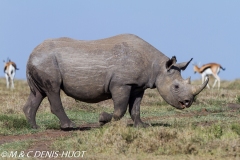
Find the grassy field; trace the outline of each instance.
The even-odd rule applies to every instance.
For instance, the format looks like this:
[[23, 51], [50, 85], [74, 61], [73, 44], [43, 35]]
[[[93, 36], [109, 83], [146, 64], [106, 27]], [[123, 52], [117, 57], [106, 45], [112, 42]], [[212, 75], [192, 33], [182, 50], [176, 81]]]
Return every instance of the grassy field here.
[[[132, 122], [128, 113], [119, 121], [110, 123], [102, 127], [98, 126], [98, 121], [99, 113], [104, 111], [109, 112], [113, 112], [113, 105], [111, 100], [95, 104], [90, 104], [78, 102], [61, 92], [62, 102], [66, 112], [70, 119], [76, 123], [81, 129], [67, 132], [60, 130], [59, 122], [57, 118], [51, 113], [48, 101], [44, 99], [37, 113], [37, 124], [42, 128], [35, 130], [30, 128], [25, 119], [22, 109], [27, 99], [29, 92], [29, 88], [26, 81], [18, 80], [15, 81], [15, 90], [11, 91], [6, 89], [4, 79], [0, 79], [0, 158], [8, 159], [40, 159], [49, 158], [44, 154], [42, 158], [38, 155], [36, 156], [37, 151], [52, 151], [52, 156], [56, 155], [55, 159], [74, 159], [74, 156], [83, 159], [97, 160], [100, 159], [113, 159], [117, 160], [126, 159], [132, 160], [159, 159], [192, 159], [196, 160], [201, 159], [240, 159], [240, 80], [230, 81], [222, 81], [220, 90], [214, 89], [206, 89], [197, 96], [194, 103], [190, 108], [183, 110], [178, 110], [168, 105], [160, 96], [156, 90], [147, 90], [141, 105], [141, 117], [151, 127], [143, 128], [136, 128], [132, 127]], [[17, 151], [17, 155], [3, 157], [1, 153], [11, 153]], [[75, 153], [61, 156], [57, 153]], [[200, 84], [200, 81], [193, 81], [193, 84]], [[22, 151], [26, 154], [23, 156], [18, 156]], [[31, 153], [29, 158], [26, 153]]]

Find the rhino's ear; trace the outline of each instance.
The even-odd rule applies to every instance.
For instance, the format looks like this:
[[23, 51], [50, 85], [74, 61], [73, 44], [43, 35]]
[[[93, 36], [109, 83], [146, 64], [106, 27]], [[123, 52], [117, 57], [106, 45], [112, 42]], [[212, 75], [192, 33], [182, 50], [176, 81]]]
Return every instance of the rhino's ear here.
[[177, 61], [176, 56], [174, 56], [166, 62], [166, 68], [168, 71], [171, 67], [171, 66], [175, 65]]
[[189, 64], [192, 60], [194, 58], [191, 58], [190, 61], [176, 64], [175, 67], [176, 65], [179, 69], [184, 70], [186, 69]]

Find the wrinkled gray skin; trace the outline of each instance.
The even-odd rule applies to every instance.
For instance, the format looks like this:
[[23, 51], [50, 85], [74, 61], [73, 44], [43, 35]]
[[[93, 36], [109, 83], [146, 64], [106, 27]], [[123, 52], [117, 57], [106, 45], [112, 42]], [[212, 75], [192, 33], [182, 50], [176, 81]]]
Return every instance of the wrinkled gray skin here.
[[190, 83], [190, 79], [184, 80], [181, 76], [181, 70], [185, 69], [191, 61], [184, 63], [176, 63], [176, 57], [169, 58], [149, 44], [137, 36], [125, 34], [116, 36], [110, 38], [92, 41], [81, 41], [68, 38], [63, 38], [47, 40], [35, 48], [29, 58], [26, 71], [28, 83], [31, 89], [29, 97], [23, 110], [29, 123], [33, 128], [37, 128], [35, 117], [40, 104], [46, 96], [49, 100], [51, 108], [51, 112], [59, 118], [62, 129], [74, 128], [75, 124], [68, 118], [63, 108], [60, 96], [60, 90], [62, 90], [69, 96], [78, 100], [91, 103], [95, 103], [112, 98], [114, 105], [114, 112], [111, 114], [104, 112], [100, 114], [99, 121], [102, 125], [113, 120], [119, 120], [126, 113], [128, 106], [131, 117], [134, 122], [134, 126], [145, 126], [140, 117], [140, 105], [145, 89], [150, 88], [157, 88], [161, 96], [171, 105], [178, 109], [183, 109], [191, 106], [194, 97], [204, 89], [208, 81], [201, 85], [193, 87]]

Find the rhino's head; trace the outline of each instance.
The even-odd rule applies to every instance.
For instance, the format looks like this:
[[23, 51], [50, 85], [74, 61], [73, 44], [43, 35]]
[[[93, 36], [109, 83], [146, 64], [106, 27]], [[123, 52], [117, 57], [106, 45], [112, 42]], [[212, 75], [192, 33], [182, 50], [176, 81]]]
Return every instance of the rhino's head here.
[[161, 72], [158, 76], [155, 84], [160, 94], [163, 98], [166, 101], [171, 105], [178, 109], [183, 109], [187, 107], [190, 107], [193, 101], [194, 97], [202, 91], [206, 86], [208, 82], [208, 78], [202, 85], [198, 86], [195, 86], [191, 85], [190, 78], [189, 78], [185, 80], [181, 77], [181, 70], [185, 70], [188, 65], [191, 62], [192, 58], [190, 61], [182, 63], [176, 63], [177, 61], [175, 56], [172, 57], [172, 58], [168, 60], [165, 64], [166, 65], [162, 67]]

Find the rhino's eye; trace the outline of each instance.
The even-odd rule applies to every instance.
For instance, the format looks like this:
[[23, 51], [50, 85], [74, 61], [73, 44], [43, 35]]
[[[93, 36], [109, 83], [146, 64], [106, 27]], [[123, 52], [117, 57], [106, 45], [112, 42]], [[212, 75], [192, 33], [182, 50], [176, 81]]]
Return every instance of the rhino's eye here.
[[179, 85], [174, 85], [174, 88], [177, 89], [179, 88]]

